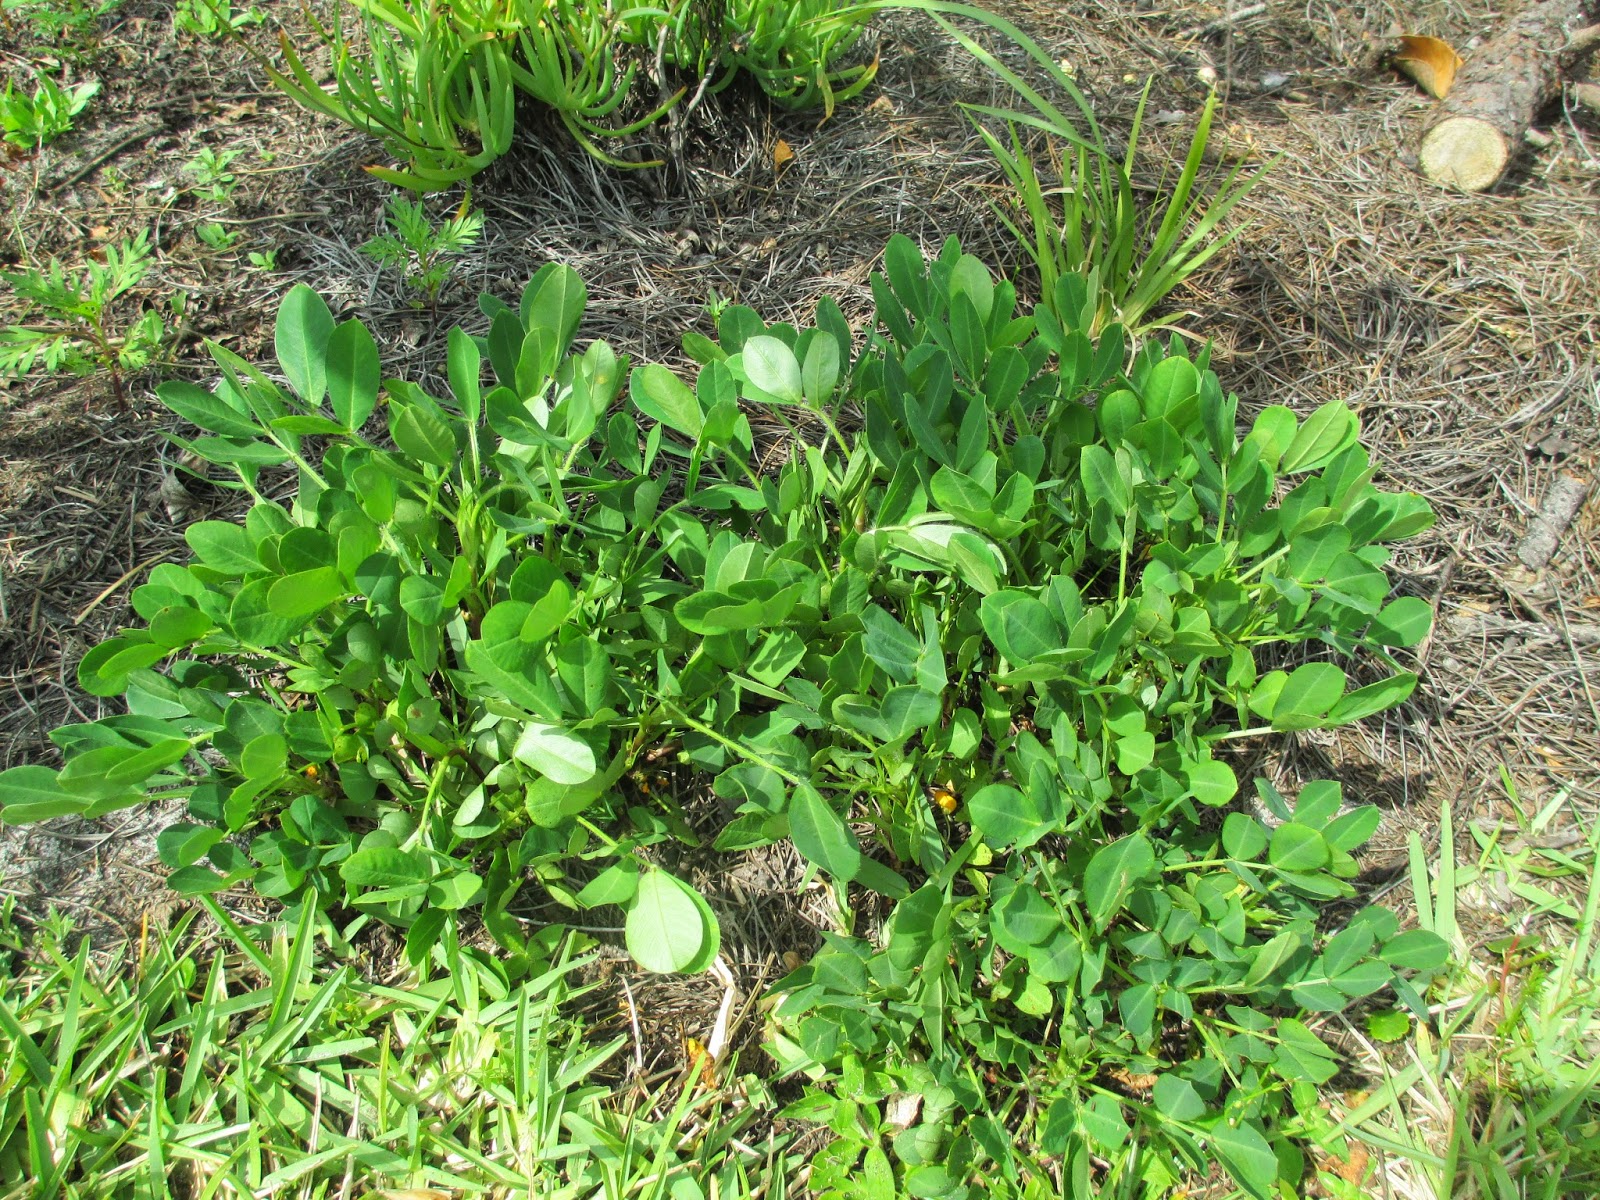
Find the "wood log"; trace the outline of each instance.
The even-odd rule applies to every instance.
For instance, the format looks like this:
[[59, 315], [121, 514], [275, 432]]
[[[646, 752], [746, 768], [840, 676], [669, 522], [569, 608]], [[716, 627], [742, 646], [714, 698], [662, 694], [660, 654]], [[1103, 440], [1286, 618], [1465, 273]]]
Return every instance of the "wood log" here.
[[1492, 38], [1470, 54], [1422, 140], [1419, 154], [1420, 168], [1429, 179], [1476, 193], [1495, 185], [1538, 111], [1558, 93], [1562, 82], [1564, 61], [1569, 55], [1569, 36], [1586, 22], [1584, 0], [1530, 0]]

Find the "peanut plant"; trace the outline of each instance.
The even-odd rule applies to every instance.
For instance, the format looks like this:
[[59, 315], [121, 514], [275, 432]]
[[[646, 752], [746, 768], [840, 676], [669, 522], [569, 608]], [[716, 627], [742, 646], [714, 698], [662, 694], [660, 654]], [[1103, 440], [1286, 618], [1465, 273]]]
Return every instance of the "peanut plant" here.
[[[167, 382], [160, 399], [199, 435], [174, 438], [191, 455], [231, 471], [250, 506], [243, 520], [190, 526], [191, 563], [159, 565], [132, 598], [142, 623], [90, 650], [78, 668], [85, 691], [125, 698], [127, 713], [55, 731], [64, 766], [26, 765], [0, 774], [0, 817], [11, 823], [182, 799], [189, 815], [159, 839], [173, 889], [193, 896], [246, 885], [338, 938], [352, 919], [392, 924], [416, 964], [481, 922], [515, 972], [533, 961], [529, 933], [615, 908], [636, 961], [650, 971], [704, 971], [721, 949], [717, 913], [674, 862], [674, 843], [734, 854], [789, 840], [828, 891], [833, 917], [818, 954], [778, 984], [768, 1046], [783, 1068], [817, 1081], [789, 1112], [835, 1131], [811, 1169], [817, 1194], [849, 1196], [864, 1178], [920, 1196], [1021, 1195], [1055, 1158], [1071, 1195], [1176, 1184], [1179, 1171], [1220, 1163], [1257, 1200], [1297, 1185], [1307, 1147], [1335, 1139], [1314, 1100], [1339, 1063], [1306, 1020], [1384, 991], [1420, 1007], [1412, 977], [1444, 965], [1446, 943], [1374, 906], [1342, 909], [1379, 813], [1319, 781], [1290, 798], [1256, 783], [1266, 820], [1242, 806], [1230, 738], [1341, 726], [1402, 703], [1417, 684], [1402, 657], [1430, 628], [1428, 604], [1391, 594], [1387, 548], [1433, 521], [1420, 497], [1380, 490], [1350, 409], [1268, 407], [1245, 427], [1203, 352], [1148, 340], [1135, 352], [1074, 273], [1033, 313], [952, 239], [932, 261], [896, 236], [873, 282], [877, 319], [863, 339], [826, 299], [803, 330], [726, 303], [712, 337], [685, 335], [695, 379], [578, 340], [587, 294], [570, 269], [543, 267], [514, 306], [483, 296], [484, 333], [449, 332], [445, 398], [383, 375], [373, 336], [302, 286], [287, 294], [276, 322], [278, 381], [216, 344], [217, 385]], [[733, 815], [713, 825], [677, 791], [642, 786], [639, 771], [665, 761]], [[886, 1115], [895, 1092], [925, 1097], [911, 1124]], [[757, 430], [789, 429], [776, 470]], [[1301, 666], [1265, 670], [1262, 656], [1292, 647]]]

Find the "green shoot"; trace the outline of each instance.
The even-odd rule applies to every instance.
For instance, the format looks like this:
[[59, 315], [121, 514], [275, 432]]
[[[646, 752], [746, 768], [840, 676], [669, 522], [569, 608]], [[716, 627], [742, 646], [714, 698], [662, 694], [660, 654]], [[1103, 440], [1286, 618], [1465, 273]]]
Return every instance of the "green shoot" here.
[[47, 75], [40, 74], [38, 87], [31, 97], [8, 83], [5, 92], [0, 95], [0, 127], [6, 141], [23, 148], [36, 150], [52, 142], [73, 128], [73, 119], [81, 113], [101, 88], [98, 80], [61, 88]]
[[231, 0], [179, 0], [173, 12], [173, 24], [176, 29], [197, 38], [212, 39], [262, 23], [266, 15], [258, 8], [252, 7], [239, 13], [235, 11]]
[[230, 169], [231, 163], [242, 154], [242, 150], [220, 150], [207, 146], [202, 148], [182, 168], [182, 173], [194, 180], [197, 186], [197, 194], [212, 201], [223, 202], [229, 200], [236, 185], [236, 178]]
[[13, 17], [28, 26], [35, 37], [47, 43], [66, 42], [80, 47], [97, 41], [99, 20], [116, 8], [121, 0], [0, 0], [0, 10], [8, 22]]
[[104, 261], [88, 260], [82, 274], [72, 278], [55, 258], [44, 271], [30, 268], [0, 274], [25, 307], [26, 321], [0, 329], [0, 374], [19, 376], [38, 369], [86, 374], [97, 369], [108, 370], [119, 405], [125, 402], [122, 374], [148, 366], [158, 353], [165, 333], [160, 315], [151, 308], [122, 328], [114, 320], [116, 302], [137, 287], [152, 265], [148, 234], [141, 232], [133, 238], [105, 248]]
[[450, 276], [453, 259], [467, 251], [479, 238], [485, 221], [482, 214], [461, 209], [436, 227], [430, 220], [422, 202], [395, 197], [387, 205], [386, 222], [389, 230], [363, 244], [360, 250], [381, 265], [403, 271], [406, 284], [422, 293], [430, 305], [437, 302], [438, 295]]

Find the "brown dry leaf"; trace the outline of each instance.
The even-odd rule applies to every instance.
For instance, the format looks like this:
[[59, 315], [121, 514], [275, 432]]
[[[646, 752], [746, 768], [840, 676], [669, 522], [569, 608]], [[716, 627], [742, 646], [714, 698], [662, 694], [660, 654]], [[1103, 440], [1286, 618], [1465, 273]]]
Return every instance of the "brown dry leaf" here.
[[1565, 771], [1567, 767], [1566, 761], [1549, 747], [1536, 744], [1533, 748], [1536, 754], [1543, 758], [1548, 769], [1558, 772]]
[[1152, 1091], [1158, 1079], [1157, 1075], [1149, 1074], [1135, 1074], [1121, 1067], [1111, 1067], [1107, 1073], [1111, 1078], [1133, 1092], [1142, 1096], [1147, 1095]]
[[780, 171], [796, 157], [788, 142], [783, 139], [778, 139], [773, 150], [773, 164], [775, 171]]
[[1336, 1154], [1316, 1157], [1317, 1170], [1335, 1175], [1349, 1185], [1358, 1186], [1364, 1181], [1370, 1159], [1367, 1151], [1360, 1145], [1352, 1141], [1348, 1147], [1348, 1157], [1342, 1157]]
[[1358, 1143], [1351, 1142], [1348, 1148], [1348, 1156], [1342, 1160], [1337, 1172], [1345, 1182], [1352, 1185], [1359, 1185], [1364, 1181], [1369, 1161], [1369, 1155], [1366, 1149]]
[[109, 226], [103, 225], [97, 225], [92, 227], [89, 231], [90, 238], [94, 241], [103, 241], [108, 239], [112, 235], [112, 230]]
[[1443, 99], [1451, 89], [1456, 73], [1463, 61], [1450, 44], [1442, 40], [1427, 35], [1405, 35], [1400, 38], [1401, 48], [1393, 57], [1394, 63], [1434, 99]]

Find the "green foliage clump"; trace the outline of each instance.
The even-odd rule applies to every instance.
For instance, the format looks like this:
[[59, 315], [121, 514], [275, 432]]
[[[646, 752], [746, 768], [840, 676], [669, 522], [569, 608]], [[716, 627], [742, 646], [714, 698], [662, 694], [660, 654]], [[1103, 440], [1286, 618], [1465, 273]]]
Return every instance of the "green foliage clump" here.
[[219, 38], [263, 22], [266, 15], [258, 8], [252, 7], [243, 11], [235, 11], [231, 0], [178, 0], [173, 12], [173, 24], [175, 29], [196, 38]]
[[387, 205], [387, 231], [362, 244], [361, 251], [381, 265], [402, 270], [406, 283], [422, 293], [430, 304], [436, 302], [440, 291], [450, 277], [451, 260], [475, 244], [481, 234], [484, 221], [482, 213], [461, 210], [436, 227], [430, 220], [423, 204], [394, 196]]
[[40, 367], [49, 372], [65, 370], [82, 375], [102, 368], [109, 372], [116, 395], [121, 401], [123, 372], [147, 367], [159, 352], [166, 330], [158, 310], [148, 309], [121, 330], [115, 318], [115, 302], [136, 288], [150, 270], [151, 250], [148, 235], [142, 232], [104, 250], [104, 261], [87, 260], [82, 276], [73, 277], [53, 258], [45, 271], [31, 268], [0, 273], [33, 320], [0, 328], [0, 374], [20, 376]]
[[101, 87], [97, 80], [62, 88], [48, 75], [42, 74], [38, 78], [38, 86], [32, 96], [19, 91], [9, 82], [0, 98], [0, 130], [7, 142], [27, 150], [38, 150], [73, 129], [73, 119], [83, 111]]
[[637, 8], [623, 14], [622, 41], [654, 52], [660, 44], [665, 61], [697, 78], [710, 76], [709, 92], [723, 89], [742, 72], [754, 80], [768, 96], [789, 107], [800, 109], [821, 105], [830, 116], [836, 103], [858, 94], [875, 76], [875, 64], [838, 69], [834, 63], [854, 47], [872, 10], [867, 6], [835, 3], [831, 0], [724, 0], [720, 5], [674, 4], [668, 10]]
[[566, 0], [518, 0], [500, 5], [422, 0], [349, 0], [362, 30], [358, 36], [338, 25], [324, 33], [335, 63], [333, 89], [320, 87], [294, 45], [282, 40], [283, 70], [269, 69], [275, 83], [302, 106], [379, 137], [403, 168], [368, 167], [374, 175], [414, 191], [437, 190], [468, 179], [508, 151], [514, 131], [517, 94], [525, 94], [555, 113], [572, 137], [592, 156], [614, 166], [660, 165], [625, 161], [604, 151], [597, 140], [630, 136], [660, 119], [689, 93], [680, 87], [643, 116], [623, 119], [641, 64], [659, 62], [694, 74], [696, 93], [723, 88], [743, 70], [777, 101], [797, 107], [833, 104], [862, 90], [874, 76], [876, 66], [840, 67], [835, 61], [852, 48], [872, 10], [863, 6], [839, 6], [817, 0], [721, 0], [713, 5], [686, 3], [628, 8]]
[[[1387, 547], [1432, 523], [1424, 500], [1378, 489], [1352, 412], [1335, 402], [1306, 417], [1269, 406], [1244, 431], [1205, 354], [1148, 341], [1135, 354], [1075, 273], [1033, 315], [952, 239], [932, 262], [898, 236], [873, 281], [877, 324], [862, 343], [830, 300], [804, 330], [725, 304], [713, 338], [685, 335], [698, 378], [621, 360], [604, 341], [575, 346], [586, 294], [573, 272], [552, 264], [535, 275], [515, 308], [483, 296], [486, 334], [449, 333], [447, 399], [382, 375], [372, 335], [300, 286], [278, 313], [275, 351], [287, 388], [218, 345], [216, 389], [168, 382], [162, 401], [205, 433], [180, 445], [234, 471], [253, 504], [242, 524], [202, 521], [186, 533], [195, 561], [158, 567], [132, 600], [144, 622], [87, 653], [78, 679], [93, 695], [126, 695], [128, 714], [55, 731], [65, 767], [23, 766], [0, 775], [5, 821], [106, 812], [155, 799], [184, 799], [190, 817], [161, 835], [173, 887], [193, 895], [246, 884], [292, 908], [364, 913], [404, 929], [407, 956], [422, 965], [474, 914], [518, 965], [532, 957], [520, 913], [622, 907], [631, 951], [650, 970], [705, 970], [719, 951], [718, 921], [702, 894], [662, 866], [672, 841], [732, 853], [789, 839], [832, 894], [837, 926], [816, 958], [779, 984], [772, 1048], [786, 1068], [863, 1087], [809, 1095], [794, 1112], [832, 1123], [838, 1176], [883, 1168], [916, 1194], [960, 1196], [978, 1164], [1002, 1191], [1059, 1154], [1073, 1180], [1145, 1178], [1218, 1159], [1254, 1197], [1297, 1179], [1298, 1139], [1322, 1135], [1304, 1089], [1331, 1077], [1337, 1062], [1303, 1020], [1387, 988], [1420, 1005], [1405, 973], [1438, 967], [1444, 944], [1367, 907], [1330, 936], [1318, 914], [1354, 895], [1355, 851], [1376, 829], [1377, 813], [1316, 782], [1291, 802], [1258, 784], [1270, 820], [1231, 810], [1239, 785], [1221, 743], [1240, 733], [1330, 728], [1400, 703], [1417, 683], [1392, 653], [1426, 635], [1429, 606], [1390, 594]], [[631, 774], [662, 756], [699, 775], [733, 815], [719, 831]], [[925, 1091], [929, 1111], [886, 1148], [865, 1106], [900, 1089]], [[790, 429], [778, 468], [756, 431], [777, 422]], [[1303, 665], [1262, 671], [1257, 658], [1290, 646]], [[363, 432], [385, 396], [386, 442]]]
[[59, 45], [64, 42], [68, 48], [86, 48], [98, 40], [100, 20], [118, 6], [121, 0], [0, 0], [0, 10], [7, 25], [23, 25], [42, 42]]
[[[1055, 56], [1002, 15], [951, 0], [884, 0], [883, 7], [901, 7], [926, 13], [958, 43], [1016, 93], [1018, 108], [963, 104], [1007, 180], [1007, 195], [992, 208], [1038, 273], [1041, 304], [1052, 304], [1060, 276], [1081, 275], [1095, 304], [1091, 333], [1118, 323], [1137, 336], [1160, 324], [1149, 315], [1168, 295], [1237, 237], [1242, 230], [1225, 230], [1222, 222], [1262, 177], [1235, 166], [1218, 185], [1207, 185], [1200, 177], [1218, 99], [1208, 95], [1178, 172], [1163, 171], [1148, 198], [1135, 195], [1135, 171], [1141, 165], [1141, 140], [1150, 83], [1139, 99], [1124, 151], [1115, 153], [1088, 99]], [[1050, 87], [1044, 92], [951, 19], [970, 21], [1006, 37]], [[983, 118], [1003, 124], [1004, 137], [985, 126]], [[1042, 143], [1044, 163], [1035, 153]]]
[[226, 202], [230, 200], [237, 185], [237, 178], [231, 168], [234, 161], [242, 155], [242, 150], [220, 150], [204, 145], [182, 168], [182, 174], [196, 183], [196, 194], [203, 198], [218, 202]]

